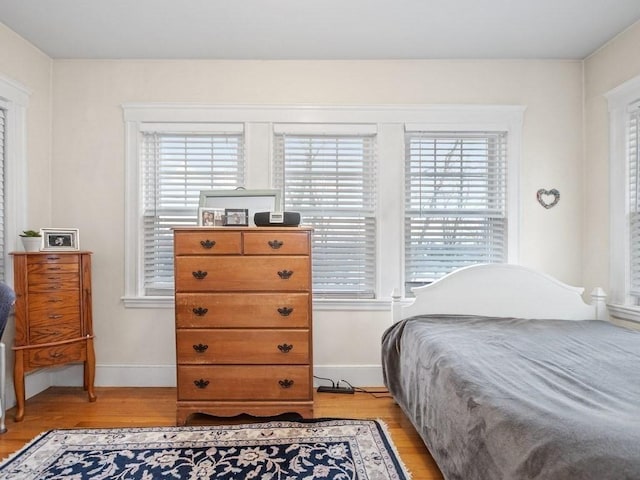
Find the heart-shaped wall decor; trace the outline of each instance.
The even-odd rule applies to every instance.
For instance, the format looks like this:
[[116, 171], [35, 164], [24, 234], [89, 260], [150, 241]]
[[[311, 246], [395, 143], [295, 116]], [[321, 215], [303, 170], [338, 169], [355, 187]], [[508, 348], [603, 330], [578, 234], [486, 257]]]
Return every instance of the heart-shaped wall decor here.
[[537, 200], [545, 209], [549, 209], [555, 206], [559, 202], [560, 198], [560, 192], [556, 189], [547, 190], [545, 189], [539, 189], [537, 192]]

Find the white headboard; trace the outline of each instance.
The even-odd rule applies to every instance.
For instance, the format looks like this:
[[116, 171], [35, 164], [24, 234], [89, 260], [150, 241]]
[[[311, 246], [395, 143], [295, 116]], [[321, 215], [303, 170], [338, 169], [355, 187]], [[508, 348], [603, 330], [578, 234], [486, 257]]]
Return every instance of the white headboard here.
[[522, 266], [507, 264], [484, 264], [461, 268], [426, 286], [413, 288], [416, 298], [410, 305], [404, 306], [394, 298], [394, 321], [420, 314], [452, 314], [528, 318], [578, 320], [608, 318], [604, 292], [598, 288], [592, 292], [592, 304], [586, 304], [582, 297], [583, 288], [570, 286], [546, 274]]

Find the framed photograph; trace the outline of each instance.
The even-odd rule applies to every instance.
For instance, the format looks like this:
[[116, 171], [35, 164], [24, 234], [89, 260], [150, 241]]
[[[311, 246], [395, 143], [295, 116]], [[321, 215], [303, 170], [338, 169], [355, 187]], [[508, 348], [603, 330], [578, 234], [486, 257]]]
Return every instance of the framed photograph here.
[[40, 230], [42, 238], [41, 251], [79, 250], [79, 229], [44, 228]]
[[225, 209], [217, 208], [199, 207], [198, 224], [200, 226], [204, 226], [215, 227], [224, 225]]
[[224, 226], [248, 226], [249, 223], [248, 218], [248, 209], [237, 209], [225, 209], [224, 222]]
[[[223, 219], [222, 225], [255, 226], [254, 219], [255, 212], [268, 212], [281, 211], [281, 193], [279, 189], [251, 190], [240, 189], [238, 190], [212, 190], [200, 192], [199, 209], [222, 209], [225, 213], [232, 210], [235, 214], [238, 210], [247, 212], [244, 216], [246, 223], [230, 223], [228, 219]], [[231, 220], [236, 220], [236, 216]]]

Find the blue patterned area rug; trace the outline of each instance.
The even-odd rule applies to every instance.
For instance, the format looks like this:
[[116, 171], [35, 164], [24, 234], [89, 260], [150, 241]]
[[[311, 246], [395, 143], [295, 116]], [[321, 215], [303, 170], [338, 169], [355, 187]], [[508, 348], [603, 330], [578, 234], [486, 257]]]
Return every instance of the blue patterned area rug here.
[[296, 422], [274, 422], [253, 424], [218, 426], [52, 430], [40, 435], [11, 457], [0, 464], [0, 479], [38, 480], [125, 479], [129, 480], [178, 479], [201, 480], [208, 479], [231, 480], [306, 480], [319, 479], [342, 480], [405, 480], [411, 478], [399, 458], [383, 423], [371, 420], [319, 420]]

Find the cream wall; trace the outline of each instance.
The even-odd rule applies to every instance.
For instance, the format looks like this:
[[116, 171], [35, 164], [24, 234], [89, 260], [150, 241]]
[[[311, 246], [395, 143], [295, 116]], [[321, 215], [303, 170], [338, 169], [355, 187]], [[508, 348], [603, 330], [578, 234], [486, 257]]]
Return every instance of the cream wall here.
[[585, 62], [585, 195], [583, 248], [584, 282], [587, 286], [602, 286], [605, 290], [609, 289], [609, 128], [608, 106], [604, 94], [628, 80], [640, 74], [640, 22], [638, 22], [588, 58]]
[[[132, 102], [220, 104], [315, 104], [319, 105], [398, 104], [505, 104], [526, 106], [522, 143], [520, 263], [548, 272], [573, 285], [582, 283], [583, 186], [582, 101], [582, 62], [576, 61], [55, 61], [53, 68], [53, 164], [51, 182], [52, 223], [56, 226], [79, 227], [81, 246], [93, 251], [94, 319], [98, 368], [96, 384], [172, 384], [175, 362], [173, 313], [172, 309], [125, 309], [119, 298], [123, 295], [124, 215], [124, 128], [121, 104]], [[390, 323], [390, 311], [316, 311], [314, 321], [314, 355], [318, 374], [340, 372], [340, 377], [359, 385], [380, 383], [379, 356], [380, 335]], [[558, 188], [562, 196], [558, 207], [546, 211], [534, 200], [537, 189]], [[268, 187], [268, 179], [253, 179], [251, 187]], [[79, 375], [61, 376], [59, 382], [79, 381]], [[380, 188], [398, 188], [383, 183]]]

